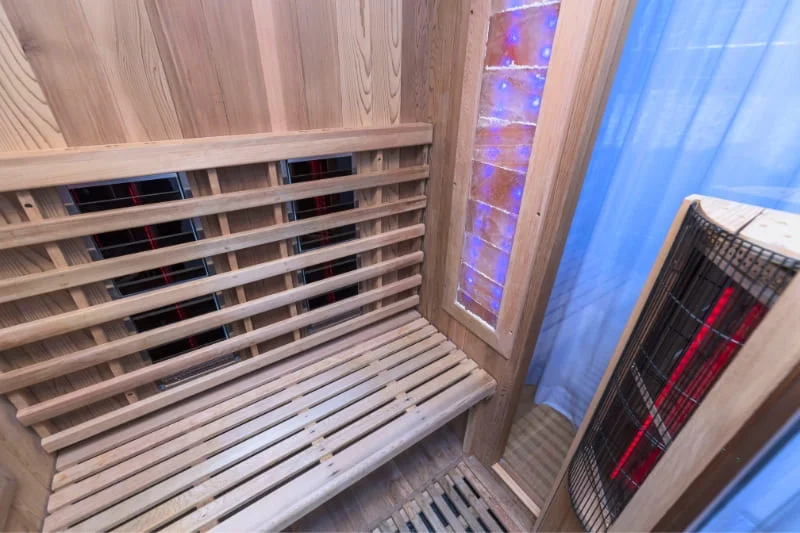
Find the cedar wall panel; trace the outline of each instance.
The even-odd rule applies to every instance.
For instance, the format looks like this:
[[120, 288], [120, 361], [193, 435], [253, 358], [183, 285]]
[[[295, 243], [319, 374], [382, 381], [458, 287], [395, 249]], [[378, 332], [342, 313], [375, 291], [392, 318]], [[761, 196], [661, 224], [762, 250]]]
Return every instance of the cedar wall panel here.
[[[10, 151], [272, 131], [387, 124], [431, 120], [436, 90], [432, 85], [431, 14], [450, 2], [409, 0], [60, 0], [55, 2], [0, 0], [0, 150]], [[0, 307], [0, 324], [10, 324], [63, 311], [109, 299], [102, 285], [83, 287], [78, 295], [68, 291]], [[54, 268], [60, 260], [72, 265], [90, 260], [80, 240], [18, 252], [5, 253], [0, 260], [0, 276], [12, 276]], [[127, 333], [122, 323], [113, 324], [23, 347], [0, 361], [0, 369], [49, 358]], [[19, 407], [111, 377], [112, 373], [147, 364], [138, 354], [122, 360], [122, 370], [103, 364], [8, 396]], [[44, 435], [157, 391], [151, 385], [95, 404], [34, 428]], [[219, 170], [219, 186], [223, 192], [263, 186], [268, 177], [266, 164]], [[418, 151], [367, 154], [360, 162], [387, 168], [421, 163]], [[0, 197], [0, 223], [22, 222], [34, 215], [24, 200], [13, 195]], [[255, 208], [230, 215], [231, 231], [239, 231], [274, 221], [275, 212]], [[34, 209], [46, 218], [65, 214], [55, 189], [36, 191]], [[280, 256], [277, 244], [236, 252], [239, 267]], [[368, 192], [360, 200], [366, 204], [417, 194], [416, 184]], [[247, 300], [286, 288], [284, 282], [275, 278], [245, 288]], [[195, 195], [212, 193], [206, 173], [191, 173]], [[282, 309], [253, 318], [255, 328], [283, 317], [290, 311]], [[220, 232], [219, 220], [209, 216], [203, 223], [207, 236]], [[227, 257], [212, 258], [217, 271], [231, 267]], [[237, 294], [224, 294], [225, 302], [235, 302]], [[379, 222], [389, 227], [397, 222], [391, 218]], [[234, 324], [234, 332], [242, 331], [243, 324]], [[445, 74], [439, 82], [451, 83]], [[443, 17], [444, 30], [451, 22]], [[396, 250], [383, 251], [389, 258]]]
[[15, 495], [5, 526], [0, 523], [0, 528], [4, 531], [40, 531], [44, 517], [50, 484], [54, 470], [54, 457], [43, 450], [36, 435], [30, 430], [21, 426], [15, 419], [15, 408], [4, 398], [0, 398], [0, 472], [12, 478], [16, 482]]

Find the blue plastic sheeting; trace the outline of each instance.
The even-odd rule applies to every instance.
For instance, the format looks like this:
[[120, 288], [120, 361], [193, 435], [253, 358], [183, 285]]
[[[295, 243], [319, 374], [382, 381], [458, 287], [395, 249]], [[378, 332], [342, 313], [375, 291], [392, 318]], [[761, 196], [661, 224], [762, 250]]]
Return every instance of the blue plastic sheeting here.
[[535, 402], [550, 404], [579, 426], [682, 198], [697, 193], [797, 212], [800, 206], [800, 0], [639, 0], [600, 130], [527, 380], [538, 385]]
[[703, 532], [800, 531], [800, 419], [798, 419], [787, 432], [787, 436], [776, 443], [761, 459], [756, 461], [741, 480], [735, 482], [729, 495], [713, 508], [701, 525], [691, 529]]

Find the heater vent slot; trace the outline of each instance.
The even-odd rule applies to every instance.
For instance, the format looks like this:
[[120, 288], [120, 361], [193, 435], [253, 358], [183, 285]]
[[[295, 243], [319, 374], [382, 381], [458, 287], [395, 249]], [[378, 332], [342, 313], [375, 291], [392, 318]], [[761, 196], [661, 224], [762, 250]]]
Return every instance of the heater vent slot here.
[[[354, 174], [352, 155], [345, 155], [319, 159], [310, 159], [290, 160], [285, 163], [284, 170], [288, 183], [297, 183], [335, 178]], [[353, 191], [338, 193], [292, 201], [289, 207], [290, 218], [299, 220], [353, 209], [357, 207], [356, 197]], [[295, 241], [295, 252], [301, 253], [355, 239], [359, 236], [355, 223], [339, 227], [299, 236]], [[358, 256], [352, 255], [303, 269], [298, 273], [302, 284], [312, 283], [358, 269]], [[306, 311], [314, 310], [359, 294], [359, 286], [355, 284], [306, 300], [303, 304]], [[356, 311], [345, 316], [338, 317], [333, 321], [327, 321], [311, 325], [307, 328], [310, 333], [360, 314]]]
[[[172, 173], [68, 188], [67, 210], [74, 214], [104, 211], [184, 199], [189, 193], [182, 176]], [[95, 260], [109, 259], [196, 241], [202, 237], [198, 221], [185, 219], [114, 231], [97, 233], [88, 237], [90, 253]], [[121, 298], [211, 275], [210, 266], [205, 259], [197, 259], [115, 278], [109, 281], [109, 291], [114, 298]], [[221, 309], [216, 295], [207, 295], [128, 317], [130, 327], [137, 332], [143, 332]], [[154, 364], [198, 348], [228, 338], [227, 329], [220, 327], [149, 349], [146, 354]], [[193, 377], [237, 360], [236, 355], [229, 355], [158, 381], [161, 389], [185, 379]]]

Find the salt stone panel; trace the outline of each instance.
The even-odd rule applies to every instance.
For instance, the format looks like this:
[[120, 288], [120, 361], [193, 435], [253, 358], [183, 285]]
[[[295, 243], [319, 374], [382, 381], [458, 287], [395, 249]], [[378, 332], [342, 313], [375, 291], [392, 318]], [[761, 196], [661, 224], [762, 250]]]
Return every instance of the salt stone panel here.
[[473, 161], [473, 171], [470, 188], [469, 196], [496, 207], [515, 214], [519, 213], [519, 209], [525, 184], [525, 173], [513, 171]]
[[490, 21], [485, 60], [485, 67], [501, 67], [524, 66], [528, 67], [545, 66], [549, 63], [560, 6], [557, 2], [553, 4], [538, 5], [502, 12], [491, 16]]
[[475, 135], [473, 160], [483, 162], [494, 166], [518, 171], [523, 174], [527, 171], [530, 159], [536, 125], [514, 123], [508, 124], [482, 119], [478, 123]]
[[509, 254], [472, 234], [467, 232], [464, 238], [464, 243], [462, 251], [462, 261], [500, 285], [504, 285], [509, 263]]
[[535, 124], [538, 118], [545, 81], [545, 72], [536, 70], [508, 69], [484, 71], [481, 89], [479, 108], [479, 116], [511, 122], [522, 122], [530, 124]]
[[517, 217], [510, 213], [496, 208], [484, 203], [469, 199], [467, 203], [466, 220], [466, 230], [481, 239], [506, 252], [510, 253], [514, 238], [517, 221]]
[[469, 296], [479, 304], [493, 313], [498, 314], [503, 293], [503, 287], [462, 263], [459, 275], [459, 289]]
[[479, 304], [468, 295], [462, 291], [458, 291], [456, 300], [460, 304], [470, 313], [487, 323], [494, 328], [497, 324], [497, 316], [490, 311]]

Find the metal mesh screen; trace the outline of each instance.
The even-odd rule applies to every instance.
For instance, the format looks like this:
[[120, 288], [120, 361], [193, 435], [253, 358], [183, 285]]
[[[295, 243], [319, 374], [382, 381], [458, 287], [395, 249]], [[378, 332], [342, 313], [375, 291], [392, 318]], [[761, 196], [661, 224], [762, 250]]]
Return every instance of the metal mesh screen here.
[[569, 491], [573, 506], [584, 527], [591, 531], [606, 531], [616, 519], [707, 393], [772, 306], [800, 266], [800, 262], [761, 248], [725, 231], [707, 220], [693, 206], [688, 212], [589, 425], [569, 468]]

